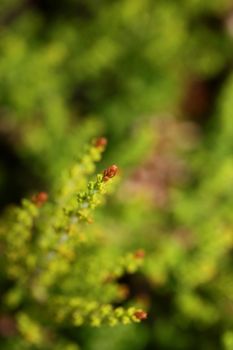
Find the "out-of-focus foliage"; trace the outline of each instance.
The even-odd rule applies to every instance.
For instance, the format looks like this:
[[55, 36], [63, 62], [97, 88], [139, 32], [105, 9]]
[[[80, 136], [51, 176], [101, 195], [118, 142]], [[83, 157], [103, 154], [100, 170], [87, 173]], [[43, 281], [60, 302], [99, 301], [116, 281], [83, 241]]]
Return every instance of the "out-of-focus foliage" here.
[[[222, 71], [229, 60], [232, 52], [231, 39], [223, 25], [224, 17], [231, 5], [230, 0], [206, 1], [181, 1], [124, 0], [115, 2], [101, 1], [97, 4], [90, 1], [42, 1], [1, 1], [0, 24], [0, 118], [0, 132], [15, 165], [15, 170], [20, 173], [15, 190], [25, 192], [24, 181], [20, 179], [22, 173], [29, 172], [28, 188], [32, 188], [39, 180], [43, 183], [53, 182], [57, 172], [67, 165], [68, 158], [72, 158], [81, 143], [102, 130], [112, 138], [112, 149], [121, 145], [125, 137], [138, 141], [132, 128], [136, 118], [143, 124], [149, 114], [158, 111], [173, 110], [185, 87], [184, 83], [192, 74], [206, 78], [212, 77]], [[1, 167], [1, 183], [9, 185], [7, 179], [10, 175], [3, 163]], [[95, 121], [91, 126], [83, 116], [93, 117]], [[15, 198], [4, 193], [8, 200]], [[124, 154], [130, 152], [124, 146]]]
[[[20, 196], [42, 189], [56, 192], [61, 169], [66, 168], [74, 158], [82, 154], [83, 146], [91, 137], [104, 133], [110, 140], [104, 162], [115, 162], [120, 165], [124, 179], [115, 196], [109, 198], [105, 207], [97, 213], [98, 219], [94, 229], [90, 228], [90, 234], [107, 237], [108, 245], [100, 241], [87, 256], [104, 253], [106, 268], [115, 257], [140, 248], [138, 255], [146, 254], [143, 269], [133, 277], [126, 274], [117, 281], [125, 298], [136, 299], [149, 310], [148, 320], [143, 324], [96, 330], [81, 327], [80, 331], [70, 326], [56, 330], [58, 335], [79, 344], [83, 350], [121, 349], [200, 350], [231, 350], [233, 345], [233, 271], [232, 267], [233, 233], [232, 209], [233, 205], [233, 123], [232, 119], [233, 99], [232, 53], [233, 27], [232, 0], [127, 0], [111, 1], [69, 0], [65, 1], [39, 0], [2, 0], [0, 8], [0, 149], [3, 154], [0, 165], [1, 204], [19, 200]], [[30, 320], [24, 315], [18, 320], [23, 331], [29, 322], [37, 335], [40, 317]], [[10, 319], [1, 321], [1, 313], [5, 314], [4, 304], [0, 310], [0, 325], [8, 323], [9, 329], [15, 328]], [[10, 349], [18, 349], [20, 345], [9, 337]], [[99, 297], [108, 298], [108, 292], [101, 289]], [[55, 346], [63, 349], [65, 345], [61, 342]], [[93, 287], [92, 296], [100, 290]], [[25, 304], [25, 311], [31, 306]], [[101, 271], [93, 271], [98, 276]], [[105, 269], [100, 263], [100, 270]]]
[[[193, 156], [193, 168], [185, 187], [170, 189], [170, 198], [161, 206], [161, 193], [155, 193], [155, 200], [158, 204], [158, 208], [155, 212], [148, 204], [148, 199], [143, 203], [142, 197], [138, 197], [138, 203], [131, 199], [125, 199], [129, 187], [131, 183], [127, 183], [123, 193], [120, 197], [117, 213], [122, 213], [121, 225], [123, 244], [140, 244], [147, 252], [144, 270], [145, 275], [141, 282], [143, 286], [138, 288], [138, 296], [143, 299], [152, 311], [153, 331], [153, 340], [149, 338], [149, 343], [152, 348], [158, 346], [163, 349], [193, 349], [197, 347], [201, 349], [227, 349], [231, 347], [231, 332], [233, 325], [232, 305], [233, 287], [232, 255], [233, 243], [232, 197], [233, 169], [232, 155], [223, 150], [224, 146], [221, 133], [225, 127], [224, 121], [217, 137], [215, 133], [206, 147], [203, 144]], [[135, 193], [138, 189], [133, 179], [132, 186]], [[223, 112], [221, 122], [225, 118]], [[112, 225], [114, 226], [115, 216]], [[155, 167], [157, 166], [155, 157]], [[134, 215], [138, 217], [136, 221]], [[132, 187], [130, 192], [132, 196]]]

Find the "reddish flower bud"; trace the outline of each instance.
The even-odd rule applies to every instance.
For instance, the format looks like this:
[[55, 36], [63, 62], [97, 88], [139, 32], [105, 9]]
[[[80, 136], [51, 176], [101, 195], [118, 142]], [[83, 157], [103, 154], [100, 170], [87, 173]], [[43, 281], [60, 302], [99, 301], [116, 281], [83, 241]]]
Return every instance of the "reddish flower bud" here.
[[33, 196], [32, 199], [33, 202], [39, 207], [45, 203], [48, 199], [48, 194], [45, 192], [39, 192], [38, 194]]
[[134, 315], [137, 319], [141, 321], [141, 320], [145, 320], [147, 318], [147, 314], [146, 312], [142, 310], [139, 310], [135, 312]]
[[108, 180], [116, 175], [118, 171], [118, 167], [115, 165], [113, 165], [104, 170], [103, 175], [103, 181], [108, 181]]
[[45, 192], [39, 192], [37, 196], [38, 201], [42, 202], [46, 202], [48, 199], [48, 194]]
[[138, 249], [134, 254], [135, 258], [139, 259], [143, 259], [145, 256], [145, 251], [142, 249]]
[[103, 137], [98, 138], [95, 142], [95, 147], [99, 148], [100, 147], [105, 148], [107, 144], [107, 139]]

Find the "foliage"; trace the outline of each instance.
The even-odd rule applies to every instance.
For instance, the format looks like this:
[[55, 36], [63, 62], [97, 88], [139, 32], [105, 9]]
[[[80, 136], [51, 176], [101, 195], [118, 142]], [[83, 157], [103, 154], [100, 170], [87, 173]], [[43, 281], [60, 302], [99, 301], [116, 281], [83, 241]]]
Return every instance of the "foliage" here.
[[[67, 166], [81, 145], [97, 134], [105, 133], [112, 141], [106, 160], [114, 159], [121, 165], [129, 165], [121, 159], [122, 152], [115, 152], [115, 147], [124, 147], [124, 154], [132, 165], [130, 149], [124, 141], [126, 136], [130, 142], [137, 142], [135, 118], [139, 120], [138, 128], [147, 122], [149, 115], [156, 112], [173, 111], [184, 92], [190, 79], [196, 76], [211, 79], [225, 70], [232, 54], [231, 39], [224, 27], [218, 30], [219, 22], [224, 21], [224, 17], [231, 5], [229, 0], [201, 1], [179, 0], [180, 1], [124, 0], [114, 2], [100, 1], [97, 5], [91, 1], [49, 1], [22, 1], [12, 0], [3, 2], [0, 18], [1, 31], [0, 52], [0, 94], [1, 114], [0, 129], [3, 144], [13, 161], [9, 164], [4, 158], [0, 169], [3, 197], [8, 202], [14, 199], [17, 190], [17, 199], [40, 183], [43, 187], [52, 185], [58, 172]], [[11, 172], [12, 165], [19, 174], [13, 193], [12, 189]], [[25, 182], [25, 173], [30, 174]]]
[[[9, 207], [1, 220], [0, 274], [3, 296], [0, 308], [0, 347], [8, 349], [76, 349], [80, 346], [83, 350], [114, 349], [207, 350], [232, 350], [232, 308], [233, 302], [232, 249], [232, 185], [233, 95], [232, 56], [233, 21], [231, 0], [122, 0], [116, 1], [62, 0], [2, 0], [0, 14], [0, 173], [1, 208], [5, 209], [7, 203], [18, 203], [22, 196], [29, 198], [16, 208]], [[105, 189], [111, 192], [111, 177], [115, 174], [116, 166], [106, 167], [114, 160], [119, 165], [122, 181], [116, 187], [115, 195], [108, 196], [104, 205], [95, 212], [96, 222], [92, 224], [92, 211], [105, 197]], [[95, 170], [93, 162], [98, 161], [107, 141], [100, 139], [85, 151], [82, 146], [101, 134], [106, 135], [110, 142], [103, 161], [97, 168], [97, 178], [91, 177]], [[143, 309], [148, 310], [148, 319], [141, 324], [121, 325], [144, 317]], [[74, 158], [78, 158], [73, 168], [66, 172]], [[100, 328], [89, 327], [101, 323]], [[108, 326], [118, 322], [117, 328]]]
[[[94, 171], [94, 162], [99, 160], [104, 146], [91, 146], [86, 155], [64, 175], [58, 190], [47, 203], [47, 194], [43, 192], [33, 196], [32, 200], [24, 199], [21, 206], [16, 208], [10, 208], [1, 227], [1, 277], [3, 288], [3, 307], [1, 319], [7, 318], [12, 323], [11, 330], [0, 326], [2, 335], [13, 332], [13, 338], [3, 343], [4, 349], [12, 349], [12, 345], [24, 349], [28, 349], [34, 346], [41, 348], [60, 349], [61, 344], [65, 341], [60, 335], [58, 330], [63, 326], [81, 326], [84, 322], [97, 327], [102, 324], [115, 325], [119, 322], [125, 324], [132, 322], [138, 322], [147, 317], [145, 312], [132, 306], [126, 309], [121, 306], [113, 307], [112, 302], [120, 302], [117, 280], [126, 272], [132, 273], [140, 266], [142, 259], [138, 259], [133, 253], [120, 257], [118, 252], [113, 253], [109, 248], [108, 238], [103, 233], [87, 227], [92, 221], [91, 212], [102, 200], [110, 179], [116, 175], [117, 166], [112, 166], [105, 170], [103, 175], [99, 173], [95, 180], [88, 181], [88, 177]], [[62, 347], [68, 349], [77, 349], [76, 345], [70, 346], [68, 342]]]
[[[159, 346], [160, 349], [176, 349], [228, 349], [231, 343], [232, 315], [233, 276], [232, 271], [233, 225], [231, 212], [232, 204], [232, 158], [225, 152], [225, 148], [222, 142], [222, 133], [226, 126], [225, 115], [226, 100], [229, 104], [232, 99], [225, 99], [223, 104], [224, 108], [221, 117], [222, 125], [217, 138], [214, 132], [207, 146], [199, 141], [198, 148], [192, 153], [186, 150], [182, 157], [186, 154], [186, 166], [188, 161], [189, 173], [184, 184], [170, 187], [168, 203], [162, 206], [159, 201], [158, 193], [154, 200], [158, 202], [157, 209], [145, 194], [145, 187], [138, 190], [134, 183], [133, 189], [134, 197], [131, 197], [130, 181], [125, 184], [113, 206], [111, 212], [107, 218], [109, 230], [114, 231], [116, 216], [120, 222], [117, 229], [118, 233], [118, 244], [132, 248], [139, 244], [146, 251], [146, 256], [142, 271], [144, 276], [129, 280], [133, 292], [149, 309], [150, 328], [154, 335], [147, 336], [146, 343], [149, 349]], [[173, 141], [167, 149], [171, 158], [171, 152], [177, 153]], [[139, 198], [134, 198], [137, 191]], [[145, 344], [140, 349], [146, 349]], [[192, 168], [189, 166], [192, 159]], [[149, 190], [153, 190], [152, 185]]]

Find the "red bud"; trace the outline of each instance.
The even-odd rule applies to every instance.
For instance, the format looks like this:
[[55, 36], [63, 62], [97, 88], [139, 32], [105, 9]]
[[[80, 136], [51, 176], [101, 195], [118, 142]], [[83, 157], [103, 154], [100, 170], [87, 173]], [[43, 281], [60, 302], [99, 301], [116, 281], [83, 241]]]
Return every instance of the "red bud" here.
[[138, 320], [145, 320], [147, 317], [147, 313], [146, 312], [142, 310], [139, 310], [135, 312], [134, 315]]
[[98, 147], [102, 147], [105, 148], [107, 144], [107, 139], [103, 137], [98, 138], [95, 142], [95, 147], [100, 148]]
[[118, 167], [115, 165], [113, 165], [104, 170], [103, 175], [103, 181], [108, 181], [108, 180], [116, 175], [118, 171]]
[[46, 202], [47, 202], [48, 198], [48, 194], [45, 192], [39, 192], [38, 194], [33, 196], [32, 199], [32, 200], [37, 206], [41, 206], [42, 205]]

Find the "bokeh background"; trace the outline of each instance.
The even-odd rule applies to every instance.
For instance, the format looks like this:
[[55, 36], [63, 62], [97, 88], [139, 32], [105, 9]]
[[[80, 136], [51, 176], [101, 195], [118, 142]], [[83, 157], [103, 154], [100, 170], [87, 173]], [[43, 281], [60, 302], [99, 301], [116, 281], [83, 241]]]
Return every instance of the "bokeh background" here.
[[[64, 336], [76, 342], [85, 350], [120, 350], [129, 349], [190, 350], [198, 348], [204, 350], [233, 349], [233, 164], [233, 4], [231, 0], [95, 0], [0, 0], [0, 205], [2, 212], [9, 203], [18, 203], [21, 198], [41, 190], [52, 191], [62, 170], [83, 152], [86, 143], [100, 135], [107, 136], [109, 143], [101, 167], [114, 163], [119, 165], [122, 180], [115, 195], [110, 198], [105, 209], [99, 212], [99, 224], [115, 236], [116, 244], [122, 246], [122, 251], [139, 247], [145, 250], [146, 256], [143, 270], [134, 276], [126, 276], [120, 283], [126, 299], [135, 298], [144, 302], [149, 314], [148, 320], [140, 325], [97, 330], [86, 328], [63, 330]], [[0, 322], [1, 337], [6, 336]]]

